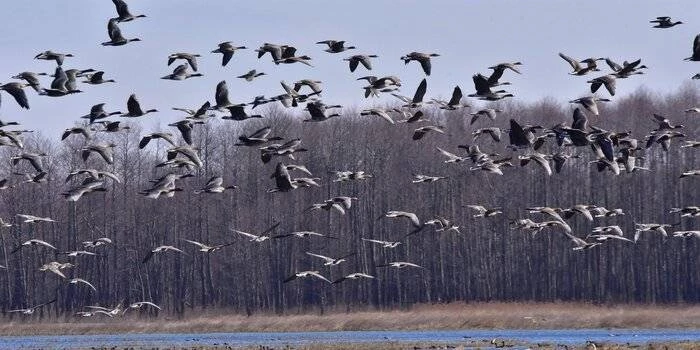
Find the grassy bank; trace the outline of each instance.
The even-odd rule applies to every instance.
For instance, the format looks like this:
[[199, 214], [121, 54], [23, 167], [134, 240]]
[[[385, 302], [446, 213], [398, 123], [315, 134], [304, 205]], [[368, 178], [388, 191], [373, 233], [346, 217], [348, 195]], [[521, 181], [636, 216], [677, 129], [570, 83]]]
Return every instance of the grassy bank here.
[[140, 319], [133, 315], [111, 318], [98, 316], [90, 318], [73, 318], [51, 322], [45, 321], [35, 321], [18, 317], [0, 322], [0, 335], [67, 334], [136, 333], [179, 333], [234, 332], [311, 331], [390, 330], [496, 329], [531, 329], [584, 328], [700, 328], [700, 305], [661, 306], [657, 305], [627, 305], [601, 306], [582, 303], [456, 303], [441, 305], [416, 305], [409, 311], [364, 311], [360, 312], [292, 315], [255, 315], [250, 317], [208, 311], [179, 320], [163, 316], [156, 318]]

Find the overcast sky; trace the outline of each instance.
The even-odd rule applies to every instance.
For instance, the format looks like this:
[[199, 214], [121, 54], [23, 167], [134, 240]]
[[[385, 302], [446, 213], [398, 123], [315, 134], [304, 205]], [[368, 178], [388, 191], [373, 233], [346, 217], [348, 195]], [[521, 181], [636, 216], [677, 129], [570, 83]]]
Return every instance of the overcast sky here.
[[[92, 68], [106, 71], [105, 77], [117, 80], [117, 84], [79, 86], [85, 93], [58, 98], [40, 96], [27, 88], [31, 110], [21, 110], [11, 97], [3, 92], [0, 119], [21, 121], [25, 126], [53, 135], [70, 126], [94, 104], [106, 101], [107, 111], [126, 110], [126, 100], [131, 93], [136, 93], [144, 109], [157, 108], [162, 112], [142, 118], [143, 125], [149, 128], [157, 123], [164, 124], [179, 116], [171, 107], [197, 107], [207, 100], [213, 101], [216, 82], [226, 79], [233, 103], [250, 101], [257, 95], [273, 96], [283, 92], [279, 82], [310, 78], [324, 81], [323, 101], [358, 107], [395, 101], [391, 95], [368, 99], [363, 98], [363, 83], [354, 79], [366, 75], [397, 75], [403, 80], [402, 94], [411, 95], [424, 75], [418, 63], [403, 64], [399, 57], [411, 51], [434, 52], [442, 55], [433, 59], [432, 75], [428, 79], [428, 96], [448, 98], [454, 86], [460, 85], [465, 94], [473, 92], [472, 75], [477, 72], [490, 73], [487, 67], [498, 62], [523, 61], [522, 76], [507, 71], [503, 79], [514, 83], [509, 88], [517, 100], [529, 102], [550, 96], [562, 102], [589, 94], [587, 80], [599, 74], [578, 77], [567, 75], [571, 67], [557, 55], [558, 51], [579, 59], [593, 56], [609, 57], [618, 62], [640, 58], [650, 68], [646, 73], [618, 82], [618, 97], [634, 92], [640, 85], [661, 93], [673, 92], [700, 70], [700, 63], [682, 61], [691, 54], [693, 38], [700, 30], [696, 17], [700, 12], [700, 0], [651, 1], [620, 1], [598, 0], [574, 1], [406, 1], [384, 0], [360, 1], [326, 1], [128, 0], [131, 13], [149, 16], [119, 25], [125, 37], [143, 40], [119, 47], [104, 47], [99, 44], [108, 40], [106, 25], [109, 18], [117, 15], [110, 0], [5, 1], [0, 16], [1, 83], [11, 81], [11, 76], [23, 71], [53, 72], [55, 63], [32, 59], [38, 53], [49, 49], [76, 55], [64, 62], [64, 68]], [[265, 42], [293, 45], [298, 48], [297, 53], [311, 56], [314, 67], [298, 64], [274, 65], [268, 55], [259, 60], [253, 50]], [[205, 76], [182, 81], [160, 80], [176, 66], [167, 67], [167, 55], [174, 52], [200, 53], [199, 70]], [[377, 54], [371, 73], [360, 67], [352, 74], [342, 59], [353, 54]], [[221, 55], [209, 53], [223, 40], [250, 48], [238, 52], [226, 67], [221, 67]], [[315, 42], [326, 39], [345, 40], [359, 49], [337, 54], [325, 53]], [[669, 29], [652, 29], [649, 20], [665, 14], [685, 23]], [[255, 68], [268, 74], [250, 83], [234, 77]], [[468, 100], [471, 105], [480, 106], [475, 100]], [[48, 87], [51, 78], [42, 81]]]

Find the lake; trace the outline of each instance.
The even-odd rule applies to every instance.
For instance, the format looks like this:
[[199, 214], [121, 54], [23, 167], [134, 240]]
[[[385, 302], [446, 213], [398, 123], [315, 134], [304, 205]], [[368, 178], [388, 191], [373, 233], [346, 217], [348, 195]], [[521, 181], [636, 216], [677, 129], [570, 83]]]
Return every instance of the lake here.
[[561, 330], [465, 330], [443, 331], [353, 331], [331, 332], [286, 332], [175, 334], [114, 334], [92, 335], [42, 336], [22, 336], [0, 337], [0, 349], [34, 349], [41, 348], [82, 349], [94, 347], [141, 348], [163, 348], [205, 346], [224, 346], [239, 347], [263, 345], [276, 347], [293, 346], [315, 343], [325, 344], [398, 342], [403, 343], [442, 343], [467, 346], [471, 343], [494, 339], [510, 341], [520, 344], [526, 343], [533, 344], [541, 343], [575, 345], [583, 345], [588, 341], [623, 344], [627, 343], [636, 344], [680, 342], [685, 341], [700, 342], [700, 329], [665, 329], [659, 330], [645, 329], [563, 329]]

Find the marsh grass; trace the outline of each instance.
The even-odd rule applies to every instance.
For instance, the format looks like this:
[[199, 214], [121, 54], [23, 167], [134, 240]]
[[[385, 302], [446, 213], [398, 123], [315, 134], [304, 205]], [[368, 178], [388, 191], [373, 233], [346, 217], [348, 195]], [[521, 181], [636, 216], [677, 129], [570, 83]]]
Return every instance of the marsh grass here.
[[383, 311], [327, 312], [322, 315], [316, 314], [260, 315], [246, 316], [222, 312], [202, 311], [197, 315], [180, 319], [164, 316], [149, 318], [140, 318], [135, 314], [113, 319], [105, 318], [67, 318], [52, 321], [33, 321], [16, 317], [0, 324], [0, 335], [139, 333], [181, 333], [238, 332], [345, 331], [368, 330], [436, 330], [459, 329], [535, 329], [628, 328], [700, 328], [700, 305], [622, 305], [606, 306], [577, 303], [453, 303], [437, 305], [417, 305], [408, 310]]

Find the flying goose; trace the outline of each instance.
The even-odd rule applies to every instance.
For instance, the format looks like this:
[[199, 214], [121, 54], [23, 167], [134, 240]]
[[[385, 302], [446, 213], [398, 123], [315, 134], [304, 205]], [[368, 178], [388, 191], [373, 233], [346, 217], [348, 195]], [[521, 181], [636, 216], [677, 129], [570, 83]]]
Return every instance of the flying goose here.
[[259, 58], [263, 57], [265, 53], [270, 53], [273, 61], [277, 64], [279, 64], [277, 61], [283, 58], [283, 51], [287, 53], [289, 56], [293, 56], [296, 51], [296, 48], [286, 45], [282, 45], [267, 43], [263, 43], [259, 48], [254, 50], [257, 52]]
[[49, 156], [44, 152], [36, 153], [23, 152], [19, 154], [11, 157], [10, 158], [12, 165], [17, 165], [21, 159], [29, 162], [36, 171], [40, 173], [45, 171], [42, 164], [41, 157]]
[[142, 14], [134, 15], [129, 11], [128, 6], [124, 0], [112, 0], [116, 8], [118, 15], [117, 21], [122, 22], [126, 22], [131, 21], [137, 18], [143, 18], [147, 16]]
[[335, 40], [323, 40], [325, 41], [320, 41], [315, 44], [325, 44], [329, 47], [323, 51], [333, 53], [339, 53], [348, 50], [357, 48], [354, 46], [345, 46], [345, 41], [343, 40], [339, 41]]
[[[45, 241], [38, 239], [31, 239], [22, 243], [12, 251], [11, 250], [11, 254], [16, 252], [18, 251], [23, 247], [27, 247], [31, 246], [34, 247], [43, 246], [49, 248], [53, 250], [57, 249], [52, 245]], [[34, 222], [32, 221], [26, 221], [26, 220], [23, 222]], [[19, 217], [22, 214], [18, 214]], [[44, 219], [46, 218], [42, 218], [40, 219]]]
[[305, 122], [318, 122], [325, 121], [331, 118], [340, 116], [339, 112], [326, 115], [326, 111], [327, 107], [323, 103], [319, 101], [307, 102], [307, 108], [310, 114], [311, 118], [302, 120]]
[[128, 307], [124, 309], [123, 313], [126, 313], [127, 310], [134, 309], [140, 309], [145, 306], [148, 306], [153, 307], [159, 310], [162, 310], [162, 308], [154, 303], [153, 302], [146, 301], [142, 301], [138, 302], [130, 303]]
[[222, 119], [225, 120], [229, 120], [242, 121], [253, 118], [263, 118], [263, 115], [250, 115], [246, 113], [244, 108], [245, 104], [240, 104], [238, 105], [233, 105], [226, 107], [230, 114], [229, 116], [223, 116]]
[[374, 175], [368, 174], [364, 171], [334, 171], [330, 173], [335, 174], [336, 178], [332, 182], [344, 182], [354, 180], [363, 180], [373, 178]]
[[480, 135], [484, 134], [488, 134], [495, 142], [500, 142], [501, 138], [502, 131], [500, 128], [496, 127], [489, 127], [485, 128], [481, 128], [477, 129], [473, 132], [472, 133], [474, 143], [478, 139]]
[[438, 180], [447, 179], [447, 177], [443, 176], [432, 176], [420, 174], [413, 174], [412, 184], [413, 183], [430, 183], [438, 181]]
[[364, 95], [366, 99], [370, 96], [378, 96], [378, 92], [385, 92], [394, 91], [398, 89], [401, 85], [401, 81], [398, 77], [394, 76], [388, 76], [380, 78], [373, 76], [366, 76], [355, 79], [358, 80], [366, 80], [370, 85], [363, 87], [365, 91]]
[[235, 46], [229, 41], [218, 44], [218, 48], [210, 52], [213, 53], [219, 53], [223, 54], [222, 57], [222, 66], [226, 66], [231, 59], [236, 50], [243, 49], [248, 49], [244, 46]]
[[587, 250], [595, 247], [602, 244], [601, 242], [588, 242], [583, 239], [580, 238], [575, 236], [571, 233], [568, 231], [562, 231], [562, 233], [576, 246], [572, 249], [575, 250]]
[[55, 60], [58, 66], [61, 66], [64, 61], [66, 57], [74, 57], [73, 55], [69, 53], [65, 54], [61, 53], [57, 53], [50, 50], [48, 50], [38, 54], [34, 57], [35, 59], [50, 60]]
[[502, 110], [498, 109], [490, 108], [486, 108], [470, 114], [472, 117], [470, 122], [470, 126], [472, 124], [482, 116], [487, 117], [492, 121], [496, 119], [497, 114], [502, 112]]
[[215, 98], [216, 105], [210, 108], [216, 110], [222, 110], [227, 107], [234, 105], [230, 102], [228, 94], [228, 90], [227, 85], [225, 80], [223, 80], [218, 83], [216, 87]]
[[454, 154], [439, 147], [435, 148], [443, 155], [447, 157], [447, 159], [443, 162], [446, 163], [457, 163], [462, 162], [468, 159], [469, 158], [458, 156]]
[[550, 165], [547, 156], [541, 153], [533, 152], [526, 155], [521, 155], [517, 158], [520, 159], [520, 165], [523, 166], [527, 165], [532, 159], [534, 161], [543, 168], [548, 176], [552, 176], [552, 170]]
[[344, 61], [349, 61], [349, 68], [351, 72], [354, 72], [360, 63], [368, 70], [372, 70], [371, 62], [370, 58], [377, 58], [377, 55], [354, 55], [344, 59]]
[[698, 170], [690, 170], [682, 172], [682, 174], [680, 175], [680, 179], [681, 178], [692, 176], [700, 176], [700, 169], [696, 169]]
[[212, 246], [201, 243], [196, 241], [185, 239], [183, 240], [194, 245], [198, 247], [199, 252], [210, 253], [219, 250], [227, 246], [234, 244], [236, 242], [231, 242]]
[[63, 272], [61, 272], [62, 269], [71, 268], [75, 266], [71, 263], [61, 263], [54, 261], [42, 265], [39, 269], [39, 271], [46, 271], [51, 272], [59, 276], [60, 277], [65, 279], [66, 277]]
[[46, 76], [46, 73], [37, 73], [26, 71], [11, 77], [14, 79], [18, 79], [25, 80], [29, 86], [31, 86], [38, 93], [41, 89], [39, 76]]
[[89, 193], [98, 192], [104, 192], [108, 190], [104, 187], [103, 188], [104, 183], [103, 181], [92, 179], [87, 179], [83, 183], [64, 192], [60, 194], [63, 195], [67, 201], [77, 201], [84, 195]]
[[302, 239], [304, 238], [317, 237], [332, 239], [337, 239], [337, 237], [335, 237], [327, 235], [312, 231], [296, 231], [288, 233], [272, 236], [272, 238], [277, 238], [275, 239], [281, 238], [294, 237]]
[[454, 231], [458, 233], [462, 233], [459, 230], [459, 226], [456, 225], [449, 220], [445, 218], [440, 216], [436, 216], [436, 218], [426, 221], [425, 224], [434, 225], [438, 227], [434, 230], [437, 232], [445, 232]]
[[509, 162], [510, 158], [503, 158], [505, 159], [495, 160], [487, 159], [478, 163], [474, 166], [470, 167], [469, 170], [472, 171], [480, 170], [499, 175], [503, 176], [503, 171], [502, 173], [501, 167], [512, 167], [513, 165]]
[[103, 180], [106, 178], [110, 178], [113, 182], [121, 183], [120, 179], [113, 173], [106, 171], [102, 171], [94, 169], [78, 169], [71, 172], [67, 175], [65, 182], [69, 182], [74, 176], [79, 175], [88, 175], [88, 179], [99, 180]]
[[0, 90], [9, 93], [15, 100], [21, 108], [29, 109], [28, 100], [25, 91], [22, 89], [31, 85], [25, 84], [15, 82], [5, 83], [7, 84], [0, 85]]
[[682, 218], [683, 217], [696, 217], [700, 216], [700, 207], [698, 206], [685, 206], [687, 207], [679, 208], [671, 208], [669, 212], [670, 213], [680, 213]]
[[254, 234], [232, 229], [232, 231], [242, 235], [246, 237], [250, 238], [250, 241], [255, 242], [262, 242], [271, 238], [271, 236], [267, 235], [266, 234], [275, 230], [280, 224], [280, 222], [277, 222], [270, 227], [268, 228], [264, 231], [258, 234]]
[[32, 215], [26, 214], [17, 214], [15, 215], [21, 218], [22, 218], [24, 223], [46, 222], [55, 222], [57, 221], [49, 217], [40, 217]]
[[95, 291], [97, 291], [97, 289], [89, 282], [81, 278], [73, 278], [68, 281], [69, 284], [73, 284], [77, 285], [79, 283], [85, 284], [86, 285], [93, 289]]
[[427, 133], [432, 132], [436, 132], [441, 134], [445, 133], [444, 129], [440, 126], [434, 126], [428, 125], [430, 126], [426, 126], [415, 129], [412, 137], [413, 141], [422, 139]]
[[395, 248], [399, 245], [403, 243], [399, 242], [395, 242], [378, 240], [374, 239], [360, 238], [364, 241], [380, 245], [384, 248]]
[[142, 137], [141, 141], [139, 143], [139, 148], [142, 149], [146, 147], [152, 139], [160, 139], [164, 140], [173, 146], [177, 146], [173, 139], [171, 133], [157, 132], [153, 132], [155, 133], [148, 134]]
[[238, 186], [231, 185], [227, 186], [223, 186], [223, 178], [219, 176], [212, 176], [202, 188], [194, 191], [195, 194], [206, 193], [221, 193], [228, 189], [236, 189]]
[[106, 237], [102, 237], [94, 240], [88, 241], [83, 241], [82, 244], [84, 248], [93, 248], [98, 247], [102, 245], [111, 244], [112, 240]]
[[418, 218], [416, 214], [410, 212], [390, 210], [391, 211], [387, 211], [384, 215], [379, 217], [379, 219], [384, 218], [382, 217], [391, 218], [407, 218], [415, 228], [422, 228], [423, 226]]
[[113, 308], [107, 308], [99, 306], [84, 306], [89, 309], [98, 310], [94, 312], [96, 313], [102, 313], [106, 314], [111, 317], [119, 315], [123, 310], [122, 301]]
[[472, 216], [473, 218], [482, 217], [490, 217], [503, 213], [500, 209], [502, 209], [500, 207], [488, 208], [484, 206], [480, 205], [467, 205], [465, 206], [469, 208], [477, 211], [477, 213]]
[[687, 230], [685, 231], [674, 231], [672, 234], [673, 237], [679, 237], [692, 238], [692, 237], [700, 239], [700, 230]]
[[301, 55], [303, 56], [293, 56], [283, 57], [280, 59], [273, 61], [277, 64], [281, 63], [285, 64], [302, 63], [310, 67], [314, 66], [308, 62], [312, 58], [306, 55]]
[[605, 98], [600, 98], [593, 96], [587, 96], [589, 97], [584, 97], [569, 101], [569, 103], [576, 103], [582, 106], [588, 111], [592, 113], [597, 116], [599, 115], [599, 110], [596, 102], [610, 102], [610, 100]]
[[182, 64], [177, 66], [171, 74], [161, 77], [161, 79], [172, 80], [184, 80], [193, 77], [199, 77], [204, 76], [200, 73], [192, 73], [188, 72], [188, 68], [187, 64]]
[[423, 267], [414, 263], [397, 261], [395, 262], [390, 262], [386, 264], [376, 265], [376, 267], [392, 267], [400, 269], [403, 268], [408, 267], [423, 268]]
[[261, 152], [261, 159], [263, 163], [267, 163], [271, 160], [273, 156], [286, 156], [294, 160], [294, 153], [301, 152], [306, 152], [307, 149], [299, 147], [301, 143], [301, 139], [297, 139], [290, 140], [283, 144], [272, 144], [259, 148]]
[[434, 53], [430, 53], [412, 52], [400, 58], [407, 64], [411, 61], [416, 61], [420, 63], [423, 70], [426, 75], [430, 77], [431, 69], [431, 57], [437, 57], [441, 55]]
[[624, 61], [622, 66], [613, 61], [609, 58], [604, 59], [608, 65], [614, 71], [613, 75], [618, 78], [627, 78], [632, 75], [643, 74], [642, 69], [646, 69], [649, 68], [645, 65], [640, 65], [642, 59], [638, 59], [632, 62]]
[[431, 101], [438, 104], [440, 109], [449, 110], [456, 110], [462, 108], [469, 107], [469, 105], [461, 103], [461, 100], [463, 96], [460, 86], [455, 86], [452, 93], [451, 97], [449, 101], [444, 101], [433, 99]]
[[114, 160], [113, 152], [113, 148], [117, 146], [117, 145], [113, 143], [107, 144], [96, 144], [88, 145], [80, 149], [83, 161], [87, 161], [91, 153], [96, 153], [100, 155], [108, 164], [113, 164]]
[[95, 85], [97, 85], [111, 82], [115, 84], [116, 81], [112, 79], [104, 79], [104, 71], [97, 71], [97, 72], [90, 74], [85, 75], [83, 76], [87, 79], [82, 81], [84, 83]]
[[48, 305], [57, 301], [57, 299], [53, 299], [53, 300], [27, 308], [21, 309], [8, 310], [7, 312], [9, 313], [13, 313], [18, 312], [26, 315], [30, 315], [34, 313], [37, 309], [43, 306]]
[[[570, 74], [573, 75], [580, 75], [578, 76], [584, 75], [592, 71], [599, 71], [596, 61], [604, 60], [604, 58], [588, 58], [581, 61], [580, 62], [570, 57], [563, 54], [564, 53], [559, 53], [559, 56], [570, 64], [573, 70]], [[586, 63], [586, 67], [582, 67], [580, 63]]]
[[495, 65], [487, 68], [494, 70], [487, 80], [489, 86], [492, 87], [502, 85], [511, 85], [507, 82], [500, 83], [498, 82], [506, 69], [510, 69], [518, 74], [522, 74], [516, 67], [523, 64], [520, 62], [506, 63], [500, 63]]
[[257, 70], [253, 69], [242, 75], [236, 77], [244, 79], [249, 82], [254, 80], [254, 79], [263, 75], [266, 75], [266, 73], [262, 72], [257, 72]]
[[590, 88], [591, 93], [595, 93], [603, 84], [612, 97], [615, 95], [616, 83], [616, 77], [611, 74], [601, 76], [588, 81], [586, 82], [591, 84], [591, 90]]
[[266, 143], [270, 141], [282, 140], [283, 138], [275, 136], [276, 137], [269, 137], [272, 130], [271, 126], [266, 126], [257, 130], [251, 134], [247, 136], [244, 134], [238, 137], [240, 142], [233, 145], [238, 146], [258, 146], [262, 144]]
[[62, 135], [61, 139], [62, 141], [66, 139], [68, 137], [73, 134], [79, 134], [83, 136], [86, 140], [92, 139], [92, 135], [89, 133], [89, 129], [84, 127], [71, 127], [73, 128], [69, 128], [65, 129]]
[[179, 253], [184, 254], [184, 252], [178, 248], [168, 245], [163, 245], [155, 248], [149, 251], [142, 261], [142, 263], [146, 263], [156, 254], [165, 252], [170, 251], [178, 252]]
[[86, 115], [79, 117], [85, 119], [89, 119], [89, 123], [91, 124], [98, 120], [107, 118], [108, 116], [123, 114], [119, 111], [107, 113], [104, 109], [105, 103], [98, 103], [100, 104], [93, 105], [90, 110], [90, 113]]
[[314, 277], [320, 279], [329, 283], [333, 283], [325, 277], [320, 274], [319, 271], [299, 271], [301, 272], [296, 272], [284, 280], [283, 279], [283, 283], [287, 283], [294, 280], [299, 278], [303, 278]]
[[346, 258], [357, 254], [355, 253], [350, 253], [345, 255], [338, 258], [333, 258], [322, 255], [306, 252], [306, 254], [312, 256], [320, 258], [324, 260], [324, 266], [334, 266], [338, 265], [343, 262], [346, 261]]
[[393, 124], [395, 123], [393, 119], [391, 118], [386, 110], [379, 108], [368, 108], [370, 109], [365, 109], [360, 112], [360, 116], [373, 115], [378, 116], [387, 121], [388, 123]]
[[368, 274], [357, 272], [356, 273], [352, 273], [344, 276], [332, 282], [332, 284], [335, 284], [340, 283], [346, 280], [355, 280], [363, 278], [370, 279], [374, 279], [375, 277]]
[[121, 46], [131, 42], [137, 41], [141, 41], [141, 39], [137, 38], [128, 39], [124, 38], [118, 25], [119, 19], [117, 18], [111, 18], [108, 22], [108, 34], [110, 38], [110, 41], [104, 42], [101, 44], [104, 46]]
[[683, 22], [681, 21], [672, 22], [671, 17], [665, 16], [659, 16], [661, 17], [656, 17], [656, 19], [650, 21], [650, 23], [655, 23], [657, 24], [652, 27], [655, 28], [670, 28], [674, 26], [679, 24], [683, 24]]
[[135, 94], [131, 94], [127, 102], [127, 106], [128, 112], [120, 115], [122, 117], [127, 117], [134, 118], [143, 116], [149, 113], [158, 112], [158, 109], [151, 109], [144, 111], [142, 110], [139, 102]]
[[409, 98], [409, 97], [393, 93], [391, 95], [395, 97], [407, 104], [401, 107], [408, 108], [418, 108], [422, 106], [423, 100], [427, 87], [427, 80], [423, 79], [419, 85], [415, 93], [413, 98]]
[[203, 167], [204, 164], [199, 156], [200, 155], [196, 152], [200, 149], [187, 146], [179, 146], [175, 147], [167, 149], [167, 159], [171, 160], [176, 158], [179, 153], [184, 156], [195, 164], [199, 168]]
[[197, 72], [198, 69], [197, 64], [197, 57], [201, 57], [202, 56], [198, 54], [184, 53], [173, 53], [168, 56], [168, 66], [170, 66], [175, 60], [182, 59], [187, 61], [187, 62], [194, 72]]
[[670, 228], [676, 225], [668, 224], [644, 223], [635, 223], [635, 229], [634, 242], [636, 243], [640, 237], [642, 232], [657, 232], [661, 234], [664, 238], [668, 237], [668, 232], [667, 234], [666, 228]]

